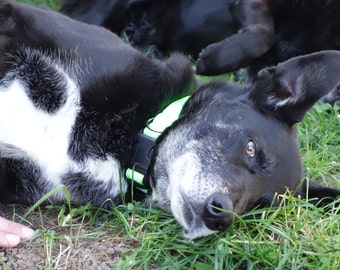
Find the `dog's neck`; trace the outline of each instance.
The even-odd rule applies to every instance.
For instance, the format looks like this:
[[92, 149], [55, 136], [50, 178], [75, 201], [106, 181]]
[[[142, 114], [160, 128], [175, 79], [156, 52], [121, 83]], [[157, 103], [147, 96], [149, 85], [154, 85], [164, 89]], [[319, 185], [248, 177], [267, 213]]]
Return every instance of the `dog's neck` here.
[[132, 181], [134, 186], [144, 193], [147, 193], [148, 191], [146, 187], [143, 183], [143, 179], [148, 169], [150, 163], [154, 148], [157, 138], [161, 135], [163, 131], [179, 118], [182, 109], [185, 103], [189, 99], [189, 95], [185, 97], [175, 101], [168, 106], [159, 114], [153, 118], [149, 119], [145, 128], [138, 134], [138, 138], [133, 150], [133, 155], [128, 167], [125, 172], [126, 179]]

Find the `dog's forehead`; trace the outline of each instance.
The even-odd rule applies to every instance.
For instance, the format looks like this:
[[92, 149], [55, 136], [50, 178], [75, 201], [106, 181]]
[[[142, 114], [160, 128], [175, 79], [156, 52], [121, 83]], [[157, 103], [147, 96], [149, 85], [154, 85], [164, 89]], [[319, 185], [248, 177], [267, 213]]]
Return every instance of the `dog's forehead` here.
[[[266, 145], [268, 140], [273, 136], [279, 140], [286, 136], [285, 129], [280, 122], [265, 115], [258, 111], [250, 102], [235, 100], [230, 100], [224, 101], [220, 99], [216, 99], [200, 109], [193, 114], [189, 113], [183, 116], [169, 131], [162, 141], [160, 141], [160, 149], [158, 158], [164, 158], [169, 161], [181, 156], [188, 152], [193, 153], [204, 159], [205, 164], [220, 162], [225, 162], [225, 158], [235, 149], [241, 148], [245, 146], [249, 140], [253, 140], [262, 145]], [[275, 144], [275, 141], [271, 140], [270, 144]]]
[[231, 135], [236, 133], [251, 136], [252, 134], [265, 135], [267, 131], [271, 130], [271, 132], [283, 134], [286, 128], [281, 128], [286, 125], [278, 119], [265, 114], [256, 108], [252, 101], [251, 102], [247, 96], [233, 99], [228, 99], [221, 97], [217, 98], [205, 106], [203, 106], [201, 110], [197, 111], [195, 115], [189, 114], [185, 120], [183, 120], [183, 125], [192, 126], [190, 130], [198, 136], [201, 136], [205, 134], [210, 134], [210, 136], [217, 136], [216, 139], [218, 139], [218, 134]]
[[[258, 148], [264, 148], [271, 151], [278, 151], [285, 142], [295, 140], [295, 129], [287, 127], [284, 123], [277, 119], [266, 115], [262, 113], [249, 101], [243, 100], [229, 100], [225, 101], [217, 99], [193, 114], [189, 113], [181, 118], [176, 125], [171, 128], [163, 140], [160, 141], [160, 149], [158, 158], [164, 159], [171, 162], [175, 158], [180, 157], [186, 153], [195, 153], [199, 158], [204, 160], [205, 168], [209, 163], [214, 164], [213, 170], [216, 170], [218, 164], [224, 164], [228, 158], [232, 158], [238, 152], [243, 152], [249, 141], [254, 141]], [[204, 169], [210, 171], [206, 168]]]

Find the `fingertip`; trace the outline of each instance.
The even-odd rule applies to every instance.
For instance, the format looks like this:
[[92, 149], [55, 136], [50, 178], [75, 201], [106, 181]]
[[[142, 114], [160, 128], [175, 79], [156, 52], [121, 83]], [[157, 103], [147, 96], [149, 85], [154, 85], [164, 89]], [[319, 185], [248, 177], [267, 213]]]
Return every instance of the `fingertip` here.
[[22, 229], [22, 237], [24, 240], [28, 240], [31, 239], [34, 233], [34, 230], [30, 229], [30, 228], [23, 226]]
[[5, 235], [7, 241], [7, 245], [5, 246], [10, 247], [14, 247], [18, 245], [20, 243], [21, 239], [18, 235], [8, 234]]

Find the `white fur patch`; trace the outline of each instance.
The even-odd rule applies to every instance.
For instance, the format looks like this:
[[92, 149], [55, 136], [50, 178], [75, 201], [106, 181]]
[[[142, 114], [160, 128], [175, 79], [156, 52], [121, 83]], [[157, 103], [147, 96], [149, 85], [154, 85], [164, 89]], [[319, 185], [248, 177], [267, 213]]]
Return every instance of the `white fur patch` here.
[[[93, 179], [106, 183], [111, 182], [113, 187], [110, 193], [114, 196], [120, 193], [120, 169], [118, 161], [111, 157], [108, 157], [104, 160], [88, 159], [83, 162], [76, 162], [68, 155], [68, 151], [70, 136], [78, 113], [80, 109], [79, 103], [80, 101], [79, 90], [75, 82], [66, 75], [64, 71], [57, 67], [57, 69], [63, 76], [67, 84], [66, 102], [54, 113], [50, 114], [36, 107], [29, 98], [26, 93], [24, 83], [15, 78], [10, 84], [6, 84], [6, 87], [0, 85], [0, 148], [0, 156], [5, 157], [27, 157], [33, 160], [39, 167], [52, 188], [63, 182], [61, 176], [68, 172], [83, 172], [89, 175]], [[63, 200], [63, 193], [55, 194], [55, 200]], [[127, 188], [123, 181], [123, 191]]]
[[124, 193], [126, 191], [127, 185], [125, 181], [122, 181], [120, 186], [119, 181], [121, 177], [120, 173], [121, 169], [119, 164], [117, 160], [111, 157], [108, 157], [104, 160], [89, 158], [83, 163], [73, 163], [72, 171], [82, 171], [87, 173], [91, 178], [104, 183], [111, 183], [113, 180], [113, 188], [110, 192], [110, 195], [115, 196], [122, 192]]
[[[191, 204], [195, 202], [192, 199], [192, 193], [196, 191], [197, 182], [199, 181], [199, 175], [202, 169], [202, 166], [199, 157], [194, 153], [188, 152], [183, 155], [174, 161], [170, 174], [171, 183], [168, 188], [168, 192], [171, 203], [171, 212], [184, 230], [183, 234], [185, 238], [190, 240], [215, 233], [215, 232], [206, 227], [201, 217], [197, 215]], [[193, 219], [188, 224], [185, 216], [184, 208], [188, 208], [191, 213]], [[208, 190], [205, 196], [212, 191]], [[198, 202], [202, 198], [197, 198]], [[196, 195], [200, 197], [200, 194]]]
[[191, 192], [192, 188], [195, 184], [194, 181], [197, 180], [197, 176], [201, 169], [200, 159], [193, 153], [188, 152], [183, 155], [175, 160], [171, 169], [169, 173], [170, 183], [171, 183], [168, 187], [168, 192], [171, 203], [171, 210], [175, 217], [183, 227], [185, 229], [189, 229], [187, 224], [185, 223], [183, 215], [183, 204], [185, 204], [182, 197], [183, 194], [187, 194]]
[[45, 170], [45, 176], [55, 184], [60, 183], [60, 173], [65, 171], [68, 165], [69, 159], [67, 153], [69, 143], [69, 139], [75, 119], [79, 109], [79, 91], [73, 81], [68, 78], [67, 81], [68, 86], [67, 101], [56, 113], [50, 114], [35, 107], [31, 101], [26, 95], [24, 86], [20, 81], [16, 79], [6, 88], [0, 88], [0, 142], [7, 144], [12, 145], [24, 152]]
[[210, 235], [219, 232], [217, 231], [209, 230], [211, 229], [207, 228], [202, 222], [201, 225], [196, 227], [197, 226], [192, 226], [188, 231], [184, 231], [183, 234], [184, 237], [189, 240], [193, 240], [198, 238]]

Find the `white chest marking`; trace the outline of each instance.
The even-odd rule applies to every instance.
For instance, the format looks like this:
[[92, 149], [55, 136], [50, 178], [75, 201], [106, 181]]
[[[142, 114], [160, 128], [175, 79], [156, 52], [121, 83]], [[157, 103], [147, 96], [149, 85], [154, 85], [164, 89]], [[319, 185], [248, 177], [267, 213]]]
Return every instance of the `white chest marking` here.
[[[109, 156], [104, 160], [88, 158], [82, 162], [76, 162], [68, 154], [68, 149], [70, 140], [70, 136], [78, 113], [80, 109], [79, 103], [80, 101], [79, 90], [76, 84], [61, 70], [58, 71], [62, 72], [67, 83], [66, 102], [54, 113], [49, 114], [45, 111], [40, 109], [35, 106], [25, 92], [25, 86], [17, 79], [13, 80], [10, 84], [5, 87], [0, 85], [0, 156], [5, 157], [19, 158], [24, 156], [34, 161], [40, 168], [43, 175], [52, 188], [61, 183], [63, 175], [68, 172], [73, 173], [81, 172], [86, 174], [90, 179], [111, 185], [110, 195], [113, 197], [120, 193], [120, 187], [124, 193], [126, 189], [126, 183], [123, 181], [120, 185], [120, 167], [118, 161]], [[53, 195], [58, 199], [63, 200], [64, 196], [63, 193]]]
[[46, 169], [47, 178], [59, 182], [59, 172], [65, 172], [69, 158], [67, 154], [69, 138], [79, 107], [79, 91], [72, 80], [67, 77], [67, 101], [56, 113], [50, 114], [35, 107], [31, 101], [27, 96], [23, 85], [16, 79], [6, 88], [0, 86], [0, 143], [8, 144], [18, 148], [40, 165], [41, 167]]

